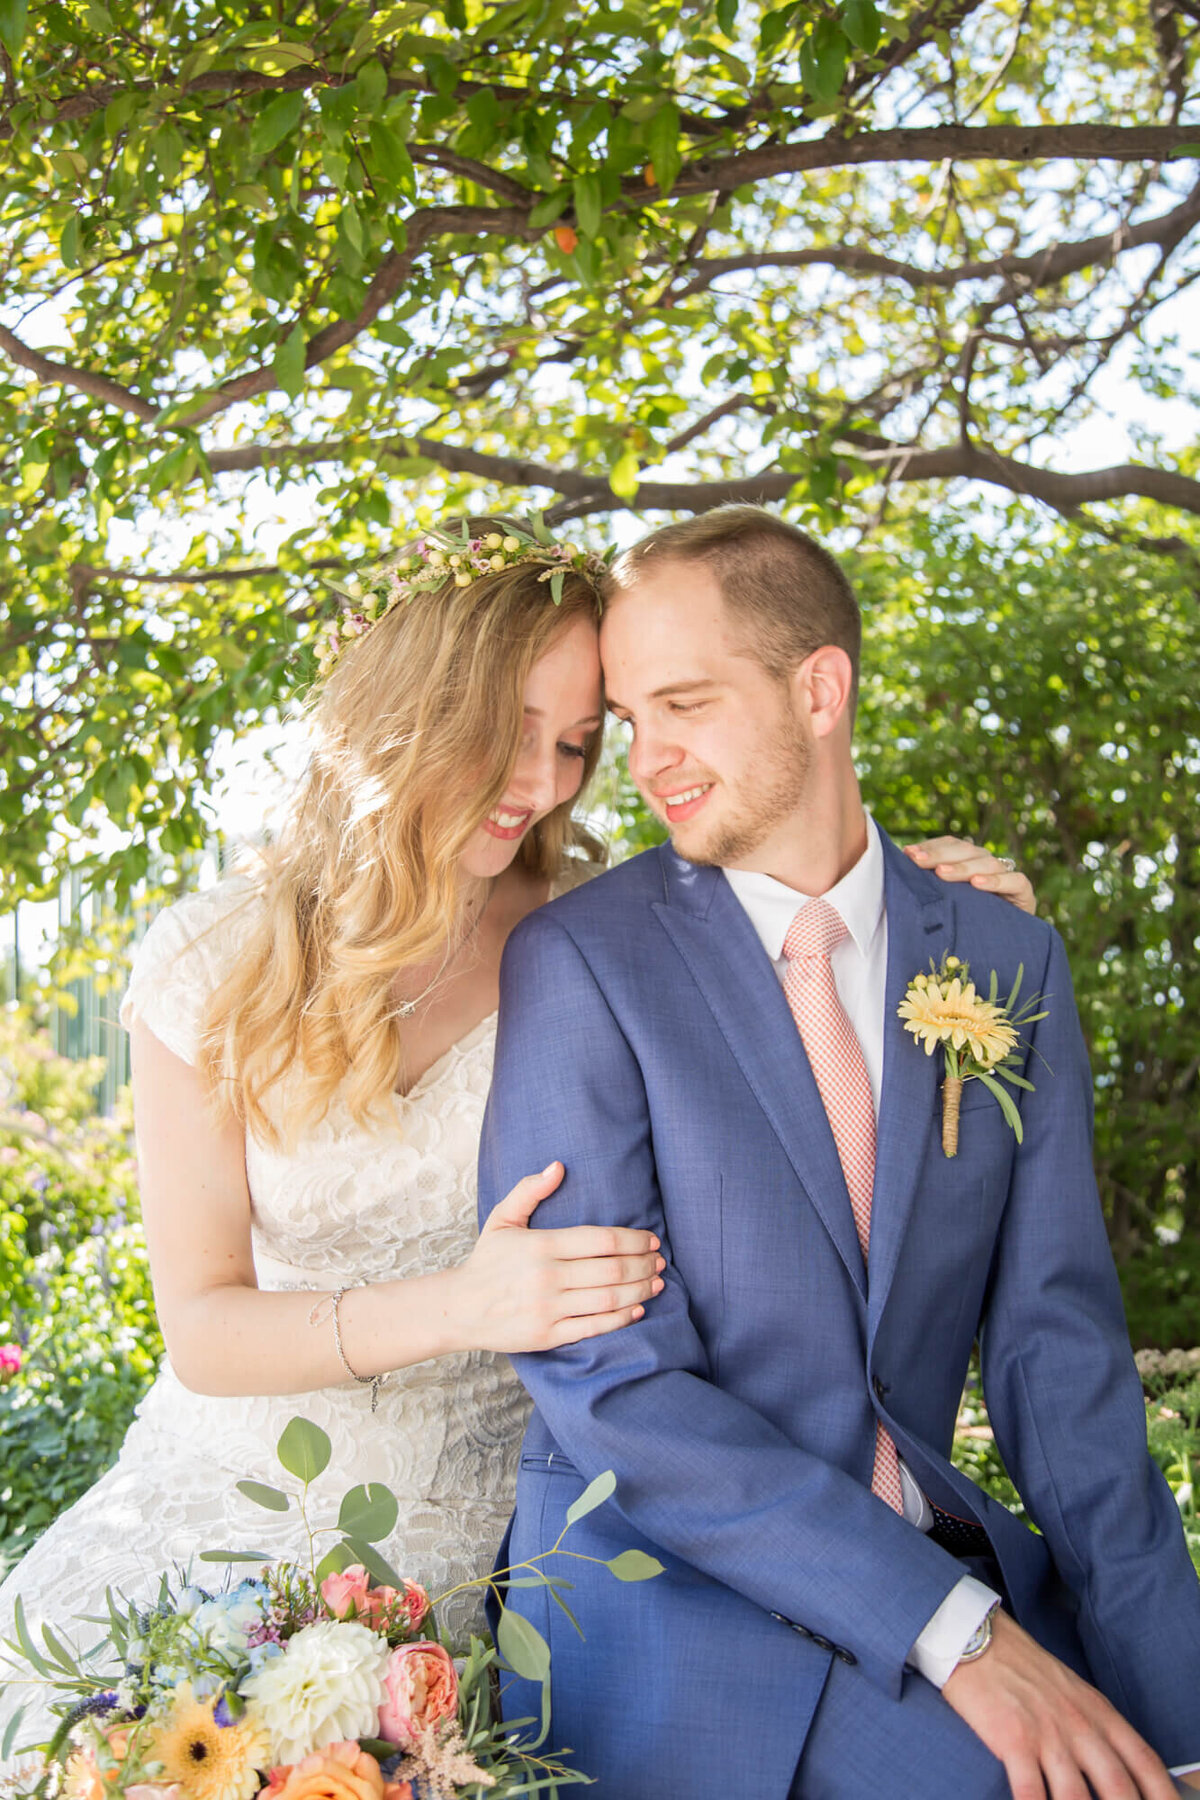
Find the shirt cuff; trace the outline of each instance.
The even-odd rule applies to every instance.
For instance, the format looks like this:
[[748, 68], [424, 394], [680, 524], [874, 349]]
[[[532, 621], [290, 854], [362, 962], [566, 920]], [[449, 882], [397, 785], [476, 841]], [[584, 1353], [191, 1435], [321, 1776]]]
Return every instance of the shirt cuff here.
[[1168, 1770], [1172, 1777], [1177, 1777], [1197, 1772], [1200, 1772], [1200, 1761], [1174, 1767]]
[[940, 1691], [956, 1666], [963, 1651], [988, 1612], [1001, 1597], [973, 1576], [963, 1576], [940, 1606], [916, 1640], [908, 1654], [907, 1663]]

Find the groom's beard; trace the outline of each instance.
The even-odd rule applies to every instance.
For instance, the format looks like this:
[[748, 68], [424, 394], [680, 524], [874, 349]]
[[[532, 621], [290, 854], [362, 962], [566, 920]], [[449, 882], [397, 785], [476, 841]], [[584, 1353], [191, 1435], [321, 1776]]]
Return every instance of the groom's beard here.
[[671, 831], [672, 844], [684, 859], [700, 865], [731, 866], [745, 861], [782, 824], [798, 811], [808, 785], [812, 753], [798, 721], [790, 717], [786, 730], [779, 731], [766, 754], [755, 763], [755, 785], [722, 785], [718, 798], [727, 815], [707, 825], [702, 816]]

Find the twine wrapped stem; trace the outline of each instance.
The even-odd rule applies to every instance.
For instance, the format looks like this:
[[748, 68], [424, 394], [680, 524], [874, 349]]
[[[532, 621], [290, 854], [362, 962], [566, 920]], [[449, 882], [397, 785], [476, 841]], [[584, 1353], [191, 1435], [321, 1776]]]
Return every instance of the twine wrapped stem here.
[[958, 1151], [960, 1106], [964, 1084], [964, 1078], [946, 1075], [943, 1086], [942, 1146], [946, 1157], [955, 1157]]

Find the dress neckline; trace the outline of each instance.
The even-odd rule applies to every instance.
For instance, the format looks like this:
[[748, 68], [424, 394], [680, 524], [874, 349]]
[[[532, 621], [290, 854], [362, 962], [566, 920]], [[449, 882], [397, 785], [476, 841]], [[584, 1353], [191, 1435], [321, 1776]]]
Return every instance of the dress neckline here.
[[474, 1047], [474, 1042], [489, 1028], [494, 1027], [498, 1016], [497, 1009], [493, 1009], [460, 1038], [453, 1043], [425, 1069], [412, 1085], [404, 1091], [392, 1090], [393, 1100], [402, 1106], [411, 1103], [436, 1084], [452, 1064]]

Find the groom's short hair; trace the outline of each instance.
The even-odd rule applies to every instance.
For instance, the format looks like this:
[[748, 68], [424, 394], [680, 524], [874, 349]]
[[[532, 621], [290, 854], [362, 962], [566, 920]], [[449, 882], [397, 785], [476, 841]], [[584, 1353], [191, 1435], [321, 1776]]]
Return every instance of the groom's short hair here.
[[861, 614], [852, 586], [832, 555], [805, 532], [759, 507], [729, 504], [653, 531], [616, 557], [602, 585], [605, 600], [634, 585], [650, 561], [702, 564], [712, 569], [731, 614], [746, 628], [752, 652], [774, 676], [785, 676], [816, 649], [831, 643], [849, 655], [857, 691], [861, 646]]

